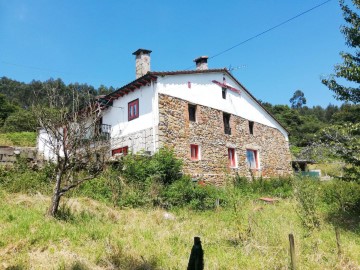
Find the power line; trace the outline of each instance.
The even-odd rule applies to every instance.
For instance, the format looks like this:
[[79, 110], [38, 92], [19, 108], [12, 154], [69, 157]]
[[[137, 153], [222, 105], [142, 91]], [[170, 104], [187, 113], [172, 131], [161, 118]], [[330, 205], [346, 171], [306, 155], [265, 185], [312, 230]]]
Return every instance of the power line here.
[[7, 64], [5, 65], [10, 65], [19, 67], [24, 68], [36, 70], [47, 72], [51, 72], [67, 74], [71, 74], [73, 73], [61, 71], [48, 69], [32, 66], [25, 65], [13, 63], [0, 60], [0, 63]]
[[[326, 4], [333, 0], [327, 0], [313, 7], [294, 16], [276, 25], [265, 30], [260, 33], [253, 36], [239, 43], [212, 56], [207, 59], [212, 59], [221, 55], [233, 49], [250, 41], [271, 31], [302, 16]], [[188, 69], [194, 66], [193, 64], [191, 67], [187, 68]]]

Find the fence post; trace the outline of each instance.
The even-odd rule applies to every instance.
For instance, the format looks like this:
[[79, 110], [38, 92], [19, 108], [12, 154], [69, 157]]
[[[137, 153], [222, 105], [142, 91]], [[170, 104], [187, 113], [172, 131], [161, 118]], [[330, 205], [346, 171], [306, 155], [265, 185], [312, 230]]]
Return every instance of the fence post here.
[[339, 228], [337, 227], [335, 227], [335, 231], [337, 244], [338, 252], [338, 256], [341, 257], [342, 252], [341, 248], [340, 233]]
[[295, 247], [294, 238], [293, 234], [289, 234], [290, 250], [291, 264], [291, 268], [292, 270], [296, 270], [295, 253]]
[[204, 259], [203, 254], [204, 254], [201, 243], [200, 237], [194, 237], [194, 244], [191, 250], [191, 252], [188, 265], [187, 270], [203, 270], [204, 268]]

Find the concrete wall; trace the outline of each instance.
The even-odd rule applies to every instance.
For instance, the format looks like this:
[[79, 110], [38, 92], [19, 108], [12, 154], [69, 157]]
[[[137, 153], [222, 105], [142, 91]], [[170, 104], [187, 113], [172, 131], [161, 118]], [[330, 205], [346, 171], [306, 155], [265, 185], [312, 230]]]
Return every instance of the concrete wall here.
[[[248, 120], [236, 115], [231, 115], [230, 119], [231, 135], [224, 134], [223, 111], [200, 105], [197, 105], [197, 122], [190, 122], [188, 114], [188, 101], [159, 93], [159, 112], [160, 116], [159, 129], [159, 139], [161, 144], [168, 146], [174, 149], [177, 156], [184, 160], [184, 172], [193, 176], [201, 178], [219, 184], [225, 181], [227, 175], [234, 175], [238, 173], [243, 176], [250, 177], [251, 173], [257, 176], [269, 177], [274, 176], [283, 176], [293, 174], [290, 163], [291, 159], [288, 142], [282, 133], [277, 129], [255, 121], [253, 136], [249, 132]], [[256, 170], [249, 170], [246, 159], [246, 149], [253, 149], [258, 151], [259, 163], [259, 168]], [[199, 145], [201, 153], [201, 159], [197, 161], [191, 160], [190, 155], [190, 144], [195, 144]], [[235, 148], [237, 164], [235, 168], [230, 168], [228, 158], [228, 148]]]

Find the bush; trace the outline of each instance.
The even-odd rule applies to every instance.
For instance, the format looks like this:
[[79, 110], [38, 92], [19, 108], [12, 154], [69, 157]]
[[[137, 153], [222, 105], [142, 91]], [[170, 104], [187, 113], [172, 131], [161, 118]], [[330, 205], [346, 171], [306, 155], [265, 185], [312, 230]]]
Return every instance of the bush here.
[[272, 178], [268, 179], [260, 178], [256, 178], [251, 181], [244, 177], [237, 175], [234, 179], [234, 184], [235, 188], [240, 189], [244, 193], [255, 195], [272, 196], [274, 197], [287, 198], [293, 195], [293, 180], [290, 178]]
[[225, 199], [225, 195], [222, 189], [220, 189], [212, 185], [202, 185], [196, 182], [194, 184], [189, 176], [185, 176], [180, 179], [176, 181], [171, 185], [166, 188], [162, 194], [163, 204], [167, 207], [180, 207], [189, 206], [191, 209], [198, 210], [214, 209], [216, 205], [216, 201], [217, 199], [222, 206], [226, 203]]
[[50, 195], [53, 187], [51, 181], [53, 178], [53, 166], [50, 164], [46, 165], [43, 169], [35, 171], [31, 169], [25, 160], [19, 158], [12, 168], [8, 168], [0, 167], [0, 186], [9, 192], [13, 192], [15, 193], [20, 192], [28, 194], [34, 194], [39, 192]]
[[152, 156], [143, 155], [135, 154], [129, 154], [123, 158], [123, 174], [128, 182], [144, 183], [155, 176], [163, 185], [168, 185], [175, 181], [181, 177], [182, 161], [176, 158], [173, 151], [167, 148], [162, 148]]
[[295, 181], [294, 196], [299, 206], [296, 209], [304, 227], [310, 231], [320, 227], [320, 214], [319, 209], [321, 202], [321, 187], [319, 182], [312, 179], [300, 178]]
[[323, 190], [323, 201], [328, 204], [331, 213], [345, 214], [355, 213], [360, 214], [360, 185], [356, 182], [348, 182], [340, 180], [334, 180], [328, 183], [324, 183]]

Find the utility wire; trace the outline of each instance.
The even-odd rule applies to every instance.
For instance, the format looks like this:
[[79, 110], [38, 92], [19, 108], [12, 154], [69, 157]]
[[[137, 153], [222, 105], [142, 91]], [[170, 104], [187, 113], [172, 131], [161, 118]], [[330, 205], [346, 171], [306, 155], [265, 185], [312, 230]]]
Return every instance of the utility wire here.
[[[211, 59], [212, 59], [221, 55], [233, 49], [250, 41], [271, 31], [277, 28], [298, 18], [326, 4], [333, 0], [327, 0], [313, 7], [294, 16], [272, 27], [267, 29], [262, 32], [251, 37], [237, 44], [214, 55], [208, 58]], [[191, 67], [187, 68], [188, 69], [194, 66], [193, 64]]]

